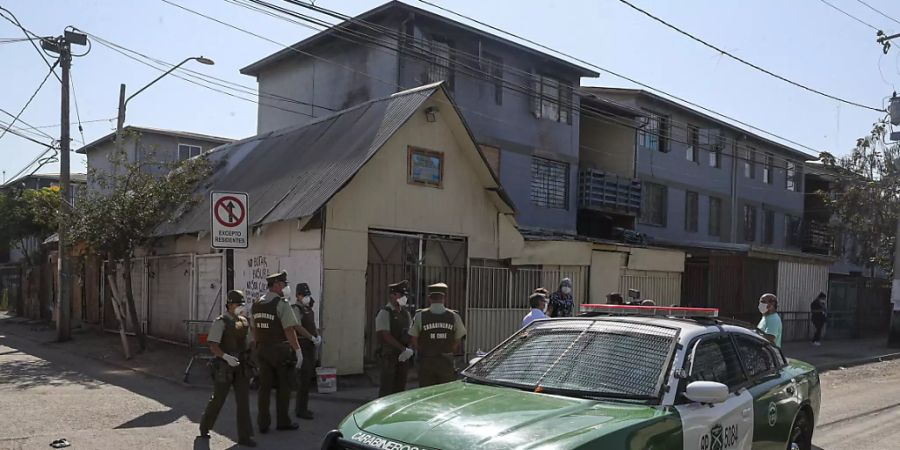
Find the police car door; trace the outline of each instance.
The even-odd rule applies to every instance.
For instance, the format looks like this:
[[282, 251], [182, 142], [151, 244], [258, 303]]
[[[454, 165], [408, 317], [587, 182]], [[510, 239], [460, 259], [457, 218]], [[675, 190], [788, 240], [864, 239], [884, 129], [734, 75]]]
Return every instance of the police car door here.
[[[747, 380], [731, 338], [726, 333], [715, 333], [699, 337], [687, 347], [684, 361], [683, 374], [685, 378], [680, 383], [676, 406], [682, 421], [684, 449], [717, 450], [739, 450], [751, 449], [753, 432], [753, 398], [746, 388]], [[713, 381], [727, 385], [731, 394], [726, 401], [718, 404], [702, 404], [691, 401], [684, 396], [685, 387], [692, 381]]]
[[769, 449], [784, 449], [789, 438], [792, 425], [800, 406], [798, 387], [791, 375], [785, 371], [783, 359], [777, 349], [761, 338], [739, 334], [734, 335], [736, 345], [751, 383], [749, 390], [754, 399], [754, 423], [753, 448], [762, 450]]

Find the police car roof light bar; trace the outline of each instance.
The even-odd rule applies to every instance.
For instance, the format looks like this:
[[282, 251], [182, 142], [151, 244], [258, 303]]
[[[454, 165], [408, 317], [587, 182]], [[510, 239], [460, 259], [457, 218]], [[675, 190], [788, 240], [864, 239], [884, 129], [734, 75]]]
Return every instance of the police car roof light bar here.
[[582, 311], [605, 313], [612, 315], [630, 315], [653, 316], [676, 317], [707, 317], [711, 318], [718, 317], [719, 309], [717, 308], [676, 307], [625, 305], [593, 304], [581, 304]]

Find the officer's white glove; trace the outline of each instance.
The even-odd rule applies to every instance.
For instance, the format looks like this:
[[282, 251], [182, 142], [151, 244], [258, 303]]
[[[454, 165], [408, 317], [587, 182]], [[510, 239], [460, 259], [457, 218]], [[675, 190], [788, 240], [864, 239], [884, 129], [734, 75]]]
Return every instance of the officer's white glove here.
[[401, 352], [398, 358], [399, 363], [400, 362], [405, 362], [411, 358], [413, 356], [414, 352], [411, 348], [407, 348]]
[[313, 342], [315, 346], [317, 346], [321, 345], [322, 339], [320, 336], [313, 336], [312, 342]]
[[233, 356], [226, 353], [224, 353], [221, 358], [231, 367], [237, 367], [241, 364], [240, 363], [238, 358]]
[[295, 352], [296, 357], [297, 361], [295, 367], [299, 369], [302, 366], [303, 362], [303, 358], [302, 351], [298, 348]]

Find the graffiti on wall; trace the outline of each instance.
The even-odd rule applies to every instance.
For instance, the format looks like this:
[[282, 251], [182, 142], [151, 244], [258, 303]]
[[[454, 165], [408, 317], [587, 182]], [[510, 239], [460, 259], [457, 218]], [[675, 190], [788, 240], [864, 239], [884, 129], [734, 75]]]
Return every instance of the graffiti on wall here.
[[243, 287], [246, 298], [253, 299], [257, 299], [263, 295], [267, 290], [266, 277], [269, 273], [269, 268], [268, 261], [266, 256], [253, 256], [246, 259], [244, 267], [245, 267], [244, 276], [245, 283]]

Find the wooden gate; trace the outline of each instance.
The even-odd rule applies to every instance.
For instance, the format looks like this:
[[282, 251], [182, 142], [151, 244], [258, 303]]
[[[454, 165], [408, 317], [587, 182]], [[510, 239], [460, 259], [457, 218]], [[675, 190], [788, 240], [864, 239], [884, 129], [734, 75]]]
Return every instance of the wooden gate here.
[[426, 289], [428, 285], [440, 282], [448, 283], [449, 292], [446, 302], [447, 307], [457, 310], [465, 320], [465, 313], [467, 280], [466, 267], [467, 259], [466, 242], [464, 238], [418, 234], [408, 234], [372, 231], [369, 234], [366, 291], [365, 360], [370, 363], [375, 361], [378, 344], [374, 331], [374, 319], [378, 312], [388, 301], [388, 285], [408, 279], [410, 291], [408, 305], [411, 315], [418, 308], [427, 307]]

